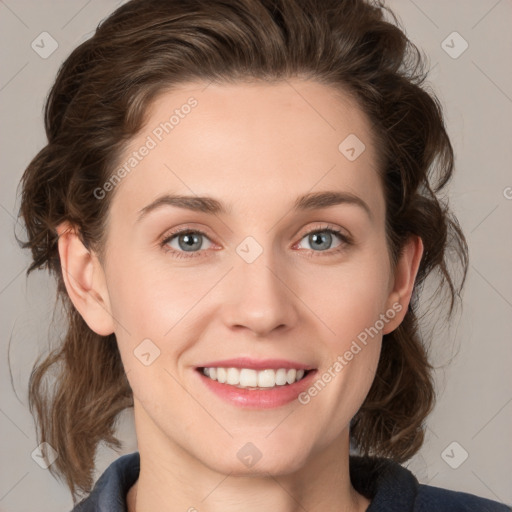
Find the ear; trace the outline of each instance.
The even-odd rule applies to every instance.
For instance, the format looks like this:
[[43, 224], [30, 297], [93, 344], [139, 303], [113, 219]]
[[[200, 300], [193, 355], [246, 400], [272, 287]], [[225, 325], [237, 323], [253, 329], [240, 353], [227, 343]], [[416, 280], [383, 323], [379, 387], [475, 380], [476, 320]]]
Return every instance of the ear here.
[[64, 222], [57, 227], [58, 238], [58, 248], [63, 277], [67, 292], [73, 304], [89, 327], [98, 334], [105, 336], [114, 332], [114, 320], [111, 314], [111, 309], [104, 271], [96, 254], [86, 248], [78, 234], [78, 230], [68, 222]]
[[423, 244], [420, 237], [413, 235], [412, 234], [404, 245], [391, 280], [391, 290], [387, 302], [387, 308], [396, 312], [396, 314], [385, 326], [382, 332], [386, 334], [390, 333], [400, 325], [407, 312], [414, 287], [416, 277], [424, 250]]

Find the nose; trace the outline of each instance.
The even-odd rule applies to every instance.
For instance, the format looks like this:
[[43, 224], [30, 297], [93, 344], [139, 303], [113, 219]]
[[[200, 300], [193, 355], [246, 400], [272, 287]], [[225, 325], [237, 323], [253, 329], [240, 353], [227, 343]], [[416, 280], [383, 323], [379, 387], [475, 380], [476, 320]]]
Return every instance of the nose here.
[[240, 258], [235, 260], [235, 265], [224, 285], [225, 300], [222, 307], [224, 324], [229, 328], [238, 330], [247, 329], [259, 337], [267, 336], [277, 329], [283, 331], [292, 327], [296, 324], [298, 317], [298, 305], [299, 299], [293, 289], [293, 283], [288, 272], [283, 271], [282, 265], [277, 265], [272, 256], [271, 251], [264, 251], [255, 261], [249, 263]]

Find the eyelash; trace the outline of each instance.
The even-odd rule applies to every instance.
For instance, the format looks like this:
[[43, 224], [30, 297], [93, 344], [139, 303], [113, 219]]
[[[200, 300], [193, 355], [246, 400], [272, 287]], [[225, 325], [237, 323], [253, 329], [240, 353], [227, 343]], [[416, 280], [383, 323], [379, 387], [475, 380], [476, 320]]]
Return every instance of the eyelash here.
[[[312, 234], [327, 232], [337, 235], [341, 242], [338, 246], [331, 250], [325, 251], [306, 250], [309, 253], [307, 257], [328, 256], [336, 255], [347, 248], [345, 247], [353, 244], [352, 240], [345, 234], [339, 230], [329, 225], [327, 225], [309, 231], [303, 234], [300, 240]], [[167, 244], [174, 238], [182, 234], [199, 234], [209, 239], [208, 235], [203, 231], [199, 229], [189, 229], [186, 228], [167, 233], [159, 244], [165, 253], [170, 253], [177, 258], [191, 258], [203, 256], [206, 250], [201, 250], [194, 252], [187, 253], [184, 251], [177, 251], [171, 248]]]

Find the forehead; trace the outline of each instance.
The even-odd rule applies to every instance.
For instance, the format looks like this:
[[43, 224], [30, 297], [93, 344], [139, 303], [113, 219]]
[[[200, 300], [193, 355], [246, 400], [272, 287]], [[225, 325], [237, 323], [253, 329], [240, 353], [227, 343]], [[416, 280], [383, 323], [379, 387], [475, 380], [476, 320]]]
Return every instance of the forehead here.
[[163, 193], [209, 196], [219, 198], [232, 213], [246, 214], [267, 208], [274, 211], [308, 192], [331, 190], [345, 191], [362, 197], [379, 212], [384, 205], [376, 166], [377, 157], [369, 120], [349, 96], [329, 86], [310, 81], [288, 80], [276, 83], [253, 83], [219, 84], [191, 83], [161, 94], [149, 107], [144, 127], [133, 139], [114, 170], [124, 169], [123, 176], [116, 185], [112, 214], [134, 219], [140, 210]]

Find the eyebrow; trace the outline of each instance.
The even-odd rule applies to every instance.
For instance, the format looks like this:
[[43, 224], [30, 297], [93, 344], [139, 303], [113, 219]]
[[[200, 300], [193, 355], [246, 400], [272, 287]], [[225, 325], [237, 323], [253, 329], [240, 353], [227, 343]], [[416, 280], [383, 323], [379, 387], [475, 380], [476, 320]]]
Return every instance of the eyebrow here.
[[[214, 198], [205, 196], [193, 196], [164, 194], [140, 210], [137, 221], [138, 222], [150, 212], [163, 206], [171, 206], [214, 215], [231, 213], [231, 206], [228, 207], [221, 202]], [[372, 213], [367, 203], [357, 196], [347, 192], [326, 191], [322, 192], [310, 193], [300, 196], [294, 201], [293, 211], [304, 211], [325, 208], [342, 204], [347, 204], [357, 206], [364, 210], [371, 219], [373, 218]]]

